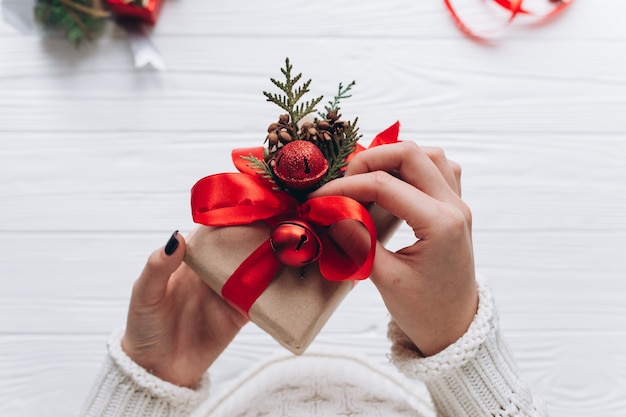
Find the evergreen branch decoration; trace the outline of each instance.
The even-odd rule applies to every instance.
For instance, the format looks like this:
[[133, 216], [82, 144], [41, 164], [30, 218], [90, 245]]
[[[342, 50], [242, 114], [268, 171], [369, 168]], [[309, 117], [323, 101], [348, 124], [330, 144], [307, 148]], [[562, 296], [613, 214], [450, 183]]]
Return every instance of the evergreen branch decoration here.
[[355, 118], [354, 122], [348, 125], [344, 133], [345, 136], [336, 140], [325, 142], [320, 147], [329, 164], [328, 171], [319, 185], [319, 187], [330, 181], [341, 176], [343, 170], [347, 165], [346, 161], [349, 155], [356, 150], [358, 140], [363, 136], [359, 134], [359, 129], [356, 125], [359, 118]]
[[285, 59], [285, 68], [281, 68], [281, 72], [285, 78], [285, 83], [272, 78], [270, 80], [276, 87], [285, 94], [270, 93], [265, 91], [263, 93], [267, 100], [277, 105], [289, 114], [291, 123], [294, 127], [305, 116], [316, 111], [315, 106], [321, 102], [323, 96], [318, 97], [306, 102], [298, 104], [304, 95], [310, 91], [309, 89], [312, 79], [305, 81], [302, 85], [295, 87], [302, 77], [302, 72], [292, 77], [292, 71], [293, 67], [290, 63], [289, 58]]
[[65, 37], [77, 47], [85, 40], [92, 40], [95, 36], [101, 32], [104, 27], [106, 20], [110, 17], [110, 13], [104, 9], [100, 0], [37, 0], [34, 11], [36, 20], [43, 26], [46, 31], [63, 33]]
[[[276, 184], [273, 172], [272, 173], [271, 169], [265, 161], [259, 159], [252, 154], [248, 156], [241, 156], [241, 158], [249, 162], [249, 166], [253, 168], [257, 174], [262, 176], [263, 178], [267, 179], [274, 184]], [[277, 190], [279, 189], [276, 185], [273, 189]]]
[[[354, 80], [350, 83], [344, 87], [340, 81], [338, 88], [338, 93], [334, 97], [333, 101], [328, 101], [329, 106], [324, 106], [327, 114], [333, 111], [339, 111], [340, 109], [339, 104], [342, 99], [350, 98], [353, 95], [347, 94], [352, 88], [356, 83]], [[321, 117], [325, 117], [326, 115], [318, 113]]]
[[304, 97], [310, 90], [311, 80], [302, 81], [302, 73], [294, 74], [289, 58], [285, 59], [285, 67], [280, 69], [285, 80], [270, 79], [273, 85], [279, 89], [279, 93], [262, 92], [266, 99], [281, 108], [287, 114], [281, 114], [277, 121], [267, 126], [266, 147], [262, 161], [252, 155], [245, 158], [256, 173], [273, 182], [277, 188], [288, 193], [298, 200], [304, 201], [310, 192], [326, 183], [342, 176], [349, 157], [357, 148], [357, 142], [361, 136], [356, 125], [358, 118], [353, 122], [343, 121], [339, 113], [341, 101], [352, 96], [350, 92], [357, 82], [353, 81], [346, 85], [339, 83], [337, 93], [325, 108], [327, 114], [317, 113], [320, 117], [316, 117], [310, 120], [302, 120], [304, 116], [316, 112], [315, 106], [322, 102], [323, 96], [305, 101]]

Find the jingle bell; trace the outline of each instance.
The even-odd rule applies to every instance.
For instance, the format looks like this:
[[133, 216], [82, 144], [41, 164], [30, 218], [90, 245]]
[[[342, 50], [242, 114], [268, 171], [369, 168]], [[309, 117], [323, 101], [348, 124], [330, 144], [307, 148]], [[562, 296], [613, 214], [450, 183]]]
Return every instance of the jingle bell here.
[[319, 238], [311, 228], [306, 223], [298, 221], [290, 221], [280, 223], [270, 232], [270, 243], [276, 257], [283, 265], [294, 267], [301, 267], [318, 260], [321, 254], [321, 242]]
[[298, 140], [285, 144], [277, 154], [273, 169], [274, 173], [286, 187], [295, 190], [305, 190], [313, 187], [321, 181], [328, 170], [329, 164], [321, 150], [314, 143], [303, 140]]

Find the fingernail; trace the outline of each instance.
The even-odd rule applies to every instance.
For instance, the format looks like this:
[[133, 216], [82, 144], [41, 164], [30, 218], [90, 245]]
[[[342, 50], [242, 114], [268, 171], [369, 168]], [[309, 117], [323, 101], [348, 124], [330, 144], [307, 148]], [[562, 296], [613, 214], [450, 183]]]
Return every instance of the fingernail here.
[[179, 242], [176, 236], [178, 232], [178, 230], [176, 230], [171, 236], [165, 246], [164, 251], [167, 256], [172, 255], [176, 250], [178, 248]]

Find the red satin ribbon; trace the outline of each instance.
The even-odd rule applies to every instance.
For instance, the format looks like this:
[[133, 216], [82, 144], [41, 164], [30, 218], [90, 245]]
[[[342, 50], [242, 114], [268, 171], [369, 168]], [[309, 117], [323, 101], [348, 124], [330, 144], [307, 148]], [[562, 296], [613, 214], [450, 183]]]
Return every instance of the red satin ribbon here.
[[[322, 244], [319, 262], [320, 274], [330, 281], [361, 280], [369, 276], [373, 264], [376, 245], [376, 230], [374, 222], [365, 207], [356, 201], [342, 196], [332, 196], [313, 198], [301, 203], [285, 192], [273, 189], [272, 184], [256, 173], [247, 160], [239, 157], [252, 155], [262, 159], [264, 148], [235, 149], [232, 154], [234, 164], [242, 173], [224, 173], [212, 175], [199, 180], [192, 189], [191, 196], [193, 222], [209, 226], [229, 226], [249, 224], [258, 221], [264, 221], [271, 226], [285, 220], [301, 220], [313, 226]], [[268, 238], [247, 258], [240, 265], [222, 287], [222, 297], [247, 315], [251, 307], [283, 266], [273, 254]], [[370, 236], [370, 248], [365, 260], [358, 265], [336, 244], [325, 233], [324, 228], [346, 219], [359, 221], [367, 230]], [[398, 142], [399, 122], [377, 135], [369, 147]], [[365, 149], [359, 145], [356, 153]]]
[[[368, 149], [371, 148], [382, 145], [395, 143], [399, 141], [398, 139], [400, 127], [399, 120], [392, 125], [383, 131], [377, 134], [371, 143], [368, 147]], [[352, 154], [348, 156], [347, 161], [348, 162], [357, 154], [362, 151], [366, 150], [366, 148], [361, 145], [357, 143], [357, 148]]]
[[[517, 15], [521, 14], [538, 17], [540, 21], [546, 21], [554, 17], [565, 10], [568, 6], [572, 4], [574, 0], [564, 0], [558, 1], [558, 4], [548, 12], [542, 15], [539, 15], [523, 8], [522, 6], [523, 0], [491, 0], [501, 7], [509, 11], [510, 15], [505, 25], [510, 24]], [[487, 35], [478, 33], [478, 32], [468, 26], [461, 18], [458, 13], [456, 8], [452, 4], [452, 0], [443, 0], [446, 7], [450, 13], [453, 19], [461, 31], [469, 37], [480, 42], [484, 42], [488, 39]]]
[[163, 0], [149, 0], [145, 6], [139, 6], [120, 0], [107, 0], [108, 6], [118, 18], [132, 18], [141, 20], [151, 25], [155, 25], [162, 6]]

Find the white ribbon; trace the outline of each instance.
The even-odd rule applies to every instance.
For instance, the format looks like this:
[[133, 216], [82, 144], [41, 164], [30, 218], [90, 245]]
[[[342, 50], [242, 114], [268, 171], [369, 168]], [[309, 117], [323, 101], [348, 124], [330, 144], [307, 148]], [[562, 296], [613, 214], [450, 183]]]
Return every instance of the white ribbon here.
[[3, 18], [5, 22], [23, 34], [28, 34], [32, 33], [36, 30], [37, 26], [35, 22], [34, 15], [35, 0], [1, 0]]
[[135, 68], [152, 68], [159, 71], [165, 71], [166, 67], [163, 59], [159, 51], [150, 39], [143, 29], [141, 22], [137, 21], [129, 21], [125, 20], [117, 23], [126, 31], [127, 39], [133, 55]]

